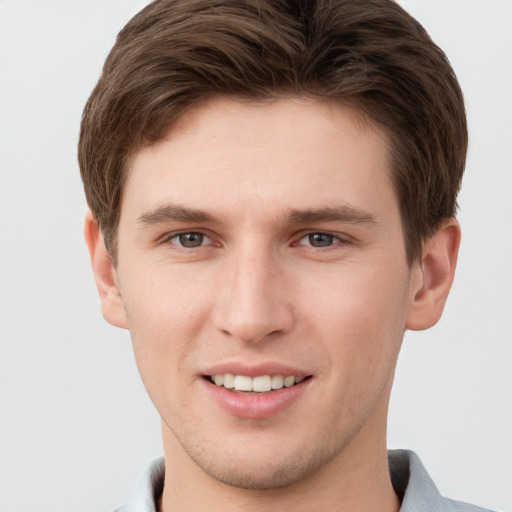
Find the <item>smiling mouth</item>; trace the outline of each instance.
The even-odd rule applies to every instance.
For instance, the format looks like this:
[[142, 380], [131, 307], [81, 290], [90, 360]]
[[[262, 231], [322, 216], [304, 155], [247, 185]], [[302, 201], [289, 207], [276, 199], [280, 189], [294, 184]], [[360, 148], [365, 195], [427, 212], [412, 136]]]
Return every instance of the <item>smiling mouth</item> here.
[[287, 376], [281, 375], [265, 375], [253, 377], [242, 375], [235, 375], [227, 373], [228, 374], [220, 374], [205, 376], [205, 379], [219, 387], [223, 387], [233, 392], [256, 394], [272, 392], [283, 388], [287, 388], [295, 386], [303, 381], [311, 378], [313, 376], [299, 377], [291, 375]]

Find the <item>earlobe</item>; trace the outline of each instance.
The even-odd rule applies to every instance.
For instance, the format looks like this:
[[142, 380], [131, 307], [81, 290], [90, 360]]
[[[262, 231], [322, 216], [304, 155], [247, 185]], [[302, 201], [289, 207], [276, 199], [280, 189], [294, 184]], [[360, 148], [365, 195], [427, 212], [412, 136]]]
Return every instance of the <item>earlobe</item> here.
[[96, 219], [89, 209], [85, 217], [84, 230], [84, 234], [89, 250], [92, 267], [101, 303], [102, 312], [106, 321], [115, 326], [123, 328], [128, 328], [126, 316], [117, 280], [116, 272], [111, 259], [105, 247], [104, 241]]
[[406, 328], [410, 330], [424, 330], [436, 324], [440, 318], [453, 281], [460, 242], [460, 227], [456, 219], [449, 219], [425, 244], [421, 259], [413, 268], [411, 298], [406, 324]]

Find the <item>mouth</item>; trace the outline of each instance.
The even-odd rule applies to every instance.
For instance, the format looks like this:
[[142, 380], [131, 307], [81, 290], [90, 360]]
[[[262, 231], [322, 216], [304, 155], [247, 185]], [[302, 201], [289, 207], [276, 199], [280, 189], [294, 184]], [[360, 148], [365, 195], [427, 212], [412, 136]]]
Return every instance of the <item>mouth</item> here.
[[201, 381], [205, 384], [204, 389], [213, 402], [230, 415], [234, 417], [249, 419], [262, 419], [276, 416], [296, 403], [302, 403], [299, 397], [308, 396], [307, 392], [313, 381], [313, 375], [277, 364], [267, 363], [265, 368], [250, 367], [244, 368], [241, 363], [239, 372], [220, 367], [212, 368], [203, 374]]
[[305, 377], [301, 376], [285, 375], [263, 375], [252, 377], [244, 375], [236, 375], [229, 373], [223, 374], [207, 375], [202, 377], [209, 382], [219, 387], [222, 387], [234, 393], [253, 394], [257, 395], [270, 393], [285, 388], [291, 388], [312, 377], [311, 375]]

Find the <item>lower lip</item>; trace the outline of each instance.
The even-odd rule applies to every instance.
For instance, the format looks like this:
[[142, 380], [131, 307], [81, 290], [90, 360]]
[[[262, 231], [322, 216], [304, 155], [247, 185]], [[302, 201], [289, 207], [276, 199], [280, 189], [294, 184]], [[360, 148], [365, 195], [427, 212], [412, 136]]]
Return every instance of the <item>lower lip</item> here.
[[313, 378], [309, 378], [295, 385], [288, 388], [284, 388], [266, 393], [256, 394], [249, 394], [230, 391], [222, 386], [218, 386], [203, 378], [202, 381], [211, 398], [223, 409], [232, 415], [237, 417], [253, 419], [259, 419], [271, 417], [276, 415], [288, 407], [304, 392], [311, 382]]

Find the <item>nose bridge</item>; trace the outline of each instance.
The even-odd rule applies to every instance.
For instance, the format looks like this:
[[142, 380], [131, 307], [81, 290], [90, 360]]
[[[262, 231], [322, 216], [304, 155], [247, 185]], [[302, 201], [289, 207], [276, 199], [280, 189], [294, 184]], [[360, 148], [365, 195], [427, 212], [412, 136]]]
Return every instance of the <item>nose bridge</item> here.
[[279, 258], [273, 249], [256, 238], [241, 243], [232, 249], [225, 262], [225, 273], [221, 287], [215, 322], [218, 329], [241, 341], [252, 343], [260, 341], [270, 334], [283, 333], [289, 330], [293, 321], [291, 308], [286, 299], [284, 274], [280, 271]]

